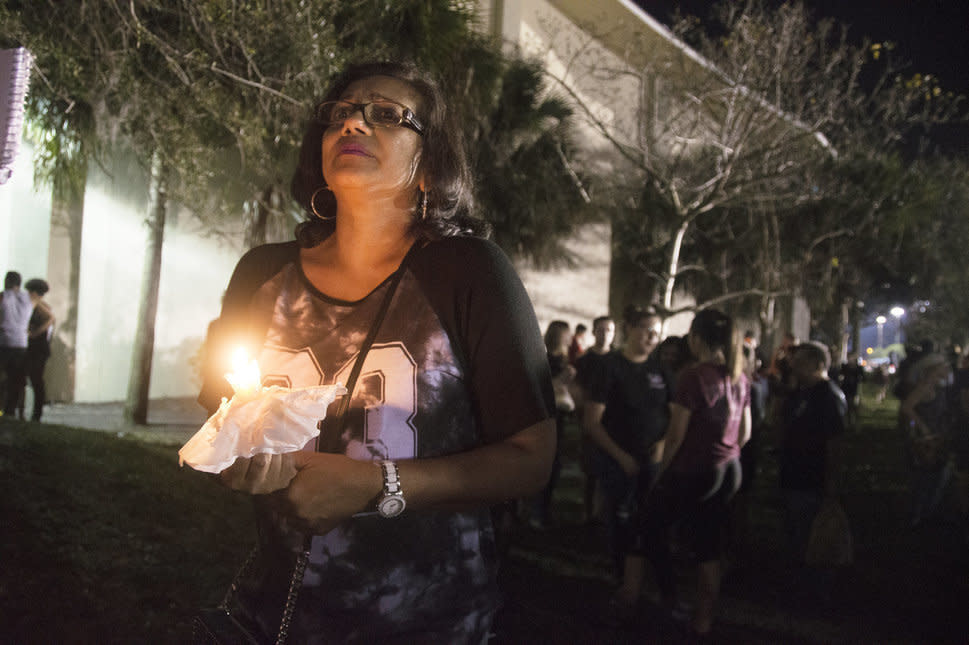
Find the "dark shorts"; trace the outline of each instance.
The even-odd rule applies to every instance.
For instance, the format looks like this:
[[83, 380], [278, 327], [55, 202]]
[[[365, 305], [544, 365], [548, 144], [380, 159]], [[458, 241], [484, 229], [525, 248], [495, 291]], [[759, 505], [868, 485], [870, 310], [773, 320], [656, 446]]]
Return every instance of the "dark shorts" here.
[[686, 538], [693, 550], [697, 562], [708, 562], [719, 558], [723, 548], [723, 531], [729, 516], [729, 502], [741, 485], [741, 468], [738, 458], [717, 467], [702, 472], [688, 473], [666, 471], [648, 497], [640, 515], [646, 550], [666, 543], [670, 529], [677, 523], [680, 528], [679, 534]]

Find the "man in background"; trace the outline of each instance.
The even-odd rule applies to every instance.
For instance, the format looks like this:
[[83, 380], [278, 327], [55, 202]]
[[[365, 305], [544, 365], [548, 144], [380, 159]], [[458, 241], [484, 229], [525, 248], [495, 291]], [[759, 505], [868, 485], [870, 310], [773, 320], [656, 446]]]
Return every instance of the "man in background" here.
[[[611, 351], [616, 332], [615, 321], [610, 317], [605, 315], [596, 318], [592, 324], [592, 334], [595, 342], [577, 359], [575, 366], [578, 373], [573, 381], [573, 398], [576, 403], [576, 416], [582, 422], [584, 411], [585, 397], [590, 388], [594, 388], [596, 382], [602, 375], [602, 360]], [[597, 492], [597, 482], [591, 461], [591, 455], [595, 448], [584, 431], [581, 440], [581, 466], [585, 476], [584, 505], [586, 520], [592, 522], [600, 519], [602, 507], [601, 491]]]
[[826, 572], [818, 571], [806, 566], [805, 556], [813, 522], [825, 502], [837, 501], [841, 463], [838, 438], [844, 434], [847, 405], [843, 391], [827, 377], [831, 356], [821, 343], [807, 342], [793, 347], [790, 353], [790, 368], [795, 388], [784, 402], [780, 443], [780, 481], [784, 502], [784, 516], [793, 563], [800, 571], [795, 574], [796, 581], [807, 583], [809, 593], [825, 596], [830, 592], [830, 581]]
[[20, 395], [25, 385], [24, 363], [28, 342], [28, 325], [33, 308], [29, 294], [21, 289], [21, 275], [15, 271], [9, 271], [4, 278], [4, 289], [0, 296], [0, 368], [6, 375], [3, 418], [12, 419], [18, 404]]

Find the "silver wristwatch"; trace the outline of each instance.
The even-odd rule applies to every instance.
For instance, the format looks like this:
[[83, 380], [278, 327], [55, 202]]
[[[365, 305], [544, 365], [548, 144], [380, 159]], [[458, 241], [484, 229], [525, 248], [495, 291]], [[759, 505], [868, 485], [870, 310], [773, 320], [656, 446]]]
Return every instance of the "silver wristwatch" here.
[[406, 504], [401, 488], [397, 464], [393, 461], [385, 460], [379, 462], [383, 474], [384, 486], [383, 491], [377, 502], [377, 511], [382, 517], [389, 518], [398, 516], [404, 511]]

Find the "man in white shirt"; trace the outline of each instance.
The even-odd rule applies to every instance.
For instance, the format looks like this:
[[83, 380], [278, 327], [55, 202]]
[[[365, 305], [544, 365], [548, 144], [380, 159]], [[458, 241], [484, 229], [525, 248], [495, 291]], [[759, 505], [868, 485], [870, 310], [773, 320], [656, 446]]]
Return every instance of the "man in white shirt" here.
[[0, 370], [5, 371], [6, 377], [3, 416], [12, 420], [21, 393], [25, 384], [24, 360], [28, 343], [28, 326], [33, 307], [29, 294], [21, 289], [21, 275], [14, 271], [9, 271], [4, 278], [4, 290], [0, 295]]

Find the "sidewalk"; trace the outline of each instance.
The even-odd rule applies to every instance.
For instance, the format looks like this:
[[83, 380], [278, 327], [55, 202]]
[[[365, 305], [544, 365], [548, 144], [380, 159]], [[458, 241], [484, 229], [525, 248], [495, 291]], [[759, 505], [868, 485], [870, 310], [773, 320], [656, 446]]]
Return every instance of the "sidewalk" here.
[[165, 443], [182, 444], [195, 434], [208, 417], [206, 411], [192, 398], [151, 399], [148, 409], [148, 424], [143, 426], [125, 423], [123, 419], [123, 402], [69, 403], [53, 403], [45, 407], [42, 419], [45, 424], [54, 424], [115, 433], [119, 436], [131, 435], [141, 439]]

